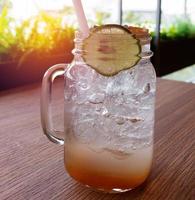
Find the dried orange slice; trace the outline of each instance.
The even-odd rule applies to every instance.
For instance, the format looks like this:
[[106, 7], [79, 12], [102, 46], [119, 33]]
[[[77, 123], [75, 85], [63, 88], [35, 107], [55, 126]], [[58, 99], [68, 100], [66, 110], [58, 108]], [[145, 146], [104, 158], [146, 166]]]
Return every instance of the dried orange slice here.
[[83, 47], [82, 45], [83, 51], [82, 56], [84, 61], [90, 66], [98, 72], [103, 75], [108, 76], [112, 76], [123, 70], [128, 69], [136, 65], [140, 58], [139, 54], [141, 53], [141, 46], [138, 39], [136, 39], [134, 35], [126, 28], [122, 26], [118, 25], [109, 24], [104, 26], [95, 27], [91, 30], [90, 34], [83, 42]]

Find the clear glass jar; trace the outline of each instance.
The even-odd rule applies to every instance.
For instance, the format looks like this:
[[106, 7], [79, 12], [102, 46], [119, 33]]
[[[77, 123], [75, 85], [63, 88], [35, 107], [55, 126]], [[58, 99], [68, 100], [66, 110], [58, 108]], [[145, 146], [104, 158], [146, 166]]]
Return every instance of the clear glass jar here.
[[[156, 81], [156, 77], [154, 69], [150, 61], [152, 54], [150, 50], [150, 37], [147, 35], [136, 35], [140, 40], [142, 46], [141, 59], [138, 64], [131, 68], [120, 72], [114, 76], [108, 77], [102, 75], [98, 73], [84, 62], [82, 58], [82, 45], [83, 39], [81, 34], [77, 31], [75, 39], [74, 59], [72, 63], [67, 66], [64, 73], [62, 69], [63, 65], [57, 65], [50, 69], [43, 80], [42, 99], [42, 122], [43, 130], [50, 140], [57, 143], [64, 144], [64, 158], [66, 170], [74, 179], [87, 186], [108, 192], [122, 192], [130, 190], [138, 186], [144, 182], [148, 176], [151, 168], [153, 153], [154, 106], [155, 101]], [[58, 73], [65, 75], [64, 106], [65, 104], [64, 117], [64, 127], [65, 141], [56, 137], [56, 133], [52, 129], [48, 117], [49, 116], [47, 103], [45, 104], [49, 92], [48, 89], [51, 81], [51, 76]]]

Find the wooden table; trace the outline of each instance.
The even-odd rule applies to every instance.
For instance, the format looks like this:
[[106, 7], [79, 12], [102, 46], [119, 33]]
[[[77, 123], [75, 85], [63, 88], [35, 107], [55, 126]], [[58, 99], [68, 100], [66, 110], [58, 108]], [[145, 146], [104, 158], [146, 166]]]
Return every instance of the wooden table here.
[[[179, 82], [164, 80], [158, 80], [158, 87], [156, 107], [155, 140], [154, 159], [152, 172], [147, 182], [142, 186], [134, 191], [122, 194], [105, 194], [92, 191], [80, 185], [73, 180], [64, 172], [63, 157], [63, 147], [50, 143], [42, 133], [40, 123], [39, 102], [40, 86], [37, 84], [11, 90], [0, 92], [0, 199], [19, 200], [48, 200], [52, 199], [63, 200], [123, 200], [138, 199], [151, 200], [155, 199], [170, 200], [184, 200], [193, 199], [193, 191], [194, 182], [193, 165], [194, 157], [193, 157], [195, 126], [195, 85]], [[54, 117], [57, 123], [62, 121], [63, 93], [62, 83], [58, 82], [55, 91], [56, 96], [54, 108], [55, 112]]]

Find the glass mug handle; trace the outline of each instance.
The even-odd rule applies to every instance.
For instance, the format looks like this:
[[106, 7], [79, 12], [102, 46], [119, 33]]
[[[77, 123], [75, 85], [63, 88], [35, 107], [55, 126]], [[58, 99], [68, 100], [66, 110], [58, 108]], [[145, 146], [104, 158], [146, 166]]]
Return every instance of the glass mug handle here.
[[65, 67], [69, 66], [67, 65], [69, 64], [57, 64], [48, 69], [44, 75], [42, 82], [41, 97], [41, 104], [40, 102], [41, 110], [41, 120], [42, 128], [44, 133], [48, 138], [51, 141], [57, 144], [63, 145], [64, 143], [64, 139], [57, 136], [63, 134], [63, 131], [54, 130], [51, 115], [51, 105], [52, 85], [56, 77], [64, 75]]

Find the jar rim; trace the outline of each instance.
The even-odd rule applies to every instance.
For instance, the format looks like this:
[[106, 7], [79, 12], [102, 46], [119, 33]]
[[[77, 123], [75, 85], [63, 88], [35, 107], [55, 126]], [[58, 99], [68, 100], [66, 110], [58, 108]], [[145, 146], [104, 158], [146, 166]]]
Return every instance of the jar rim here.
[[[144, 59], [145, 58], [150, 58], [153, 54], [153, 53], [150, 49], [150, 43], [152, 38], [149, 33], [149, 30], [145, 28], [137, 27], [130, 27], [130, 30], [134, 36], [139, 42], [141, 46], [141, 54], [140, 52], [139, 56]], [[72, 51], [74, 55], [78, 53], [79, 54], [83, 51], [80, 48], [84, 39], [86, 38], [86, 35], [82, 34], [83, 33], [79, 30], [76, 30], [75, 33], [75, 40], [74, 38], [75, 45], [75, 49]]]
[[[149, 29], [137, 27], [133, 27], [133, 29], [131, 26], [131, 30], [130, 30], [134, 36], [140, 43], [142, 45], [143, 45], [147, 44], [151, 42], [152, 38], [149, 33], [148, 30]], [[80, 30], [76, 30], [75, 33], [75, 37], [74, 42], [82, 42], [86, 37]]]

